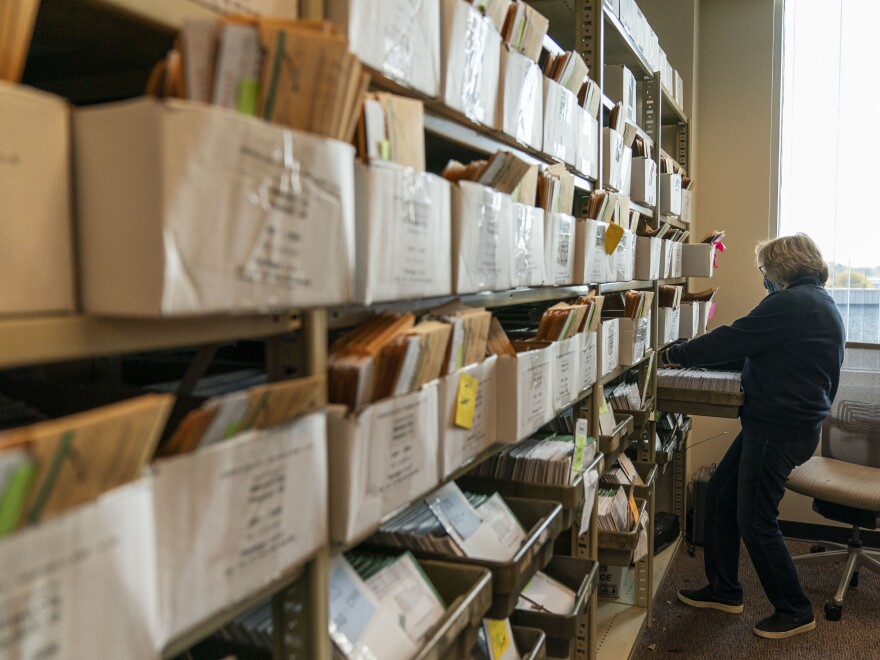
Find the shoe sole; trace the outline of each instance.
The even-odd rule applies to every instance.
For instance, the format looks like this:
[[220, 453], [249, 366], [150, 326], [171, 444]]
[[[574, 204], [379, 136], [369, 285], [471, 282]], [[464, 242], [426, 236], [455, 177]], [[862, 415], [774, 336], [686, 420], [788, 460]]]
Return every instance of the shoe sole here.
[[816, 621], [815, 620], [796, 628], [782, 632], [772, 632], [759, 630], [758, 628], [754, 628], [754, 632], [757, 636], [768, 639], [784, 639], [803, 633], [810, 631], [816, 628]]
[[727, 605], [719, 602], [707, 601], [699, 601], [688, 598], [680, 593], [676, 594], [680, 601], [692, 607], [702, 609], [712, 609], [732, 614], [741, 614], [743, 611], [743, 605]]

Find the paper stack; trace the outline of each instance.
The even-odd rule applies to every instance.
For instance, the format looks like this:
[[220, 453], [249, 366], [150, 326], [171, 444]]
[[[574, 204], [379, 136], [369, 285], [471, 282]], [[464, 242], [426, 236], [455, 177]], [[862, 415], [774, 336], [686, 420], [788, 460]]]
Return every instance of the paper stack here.
[[741, 389], [741, 372], [715, 371], [697, 368], [677, 369], [658, 369], [658, 386], [677, 389], [696, 390], [732, 393], [739, 393]]
[[539, 570], [526, 585], [521, 593], [516, 609], [544, 612], [559, 615], [567, 615], [574, 612], [577, 595], [573, 590]]
[[638, 385], [635, 383], [621, 383], [607, 394], [607, 399], [613, 408], [621, 410], [640, 410], [642, 402]]
[[579, 53], [572, 51], [567, 51], [558, 55], [550, 54], [544, 62], [543, 72], [546, 77], [555, 81], [576, 95], [580, 94], [585, 85], [589, 68]]
[[509, 5], [502, 31], [503, 40], [514, 49], [522, 53], [532, 60], [537, 62], [541, 52], [543, 41], [549, 28], [549, 20], [529, 5], [521, 0], [517, 0]]
[[[453, 372], [465, 366], [482, 361], [487, 355], [487, 344], [493, 315], [484, 308], [467, 307], [460, 302], [455, 301], [431, 310], [425, 315], [425, 320], [438, 320], [451, 325], [452, 329], [448, 347], [445, 353], [443, 375]], [[501, 340], [496, 330], [493, 339], [499, 349]]]
[[534, 207], [537, 192], [538, 170], [536, 165], [526, 162], [510, 152], [498, 151], [487, 160], [475, 160], [466, 165], [454, 160], [449, 162], [442, 173], [443, 177], [452, 182], [467, 181], [475, 182], [512, 196], [513, 201]]
[[547, 167], [541, 171], [538, 177], [538, 183], [536, 205], [549, 213], [562, 213], [571, 214], [573, 209], [574, 193], [574, 179], [563, 164], [559, 163]]
[[603, 531], [630, 531], [634, 524], [633, 515], [630, 509], [629, 502], [624, 487], [620, 486], [600, 487], [598, 494], [598, 517], [599, 529]]
[[358, 156], [366, 162], [379, 160], [393, 162], [420, 172], [425, 171], [424, 111], [422, 101], [387, 93], [374, 92], [366, 95], [358, 128]]
[[497, 455], [481, 464], [474, 472], [475, 476], [486, 477], [532, 483], [560, 485], [569, 485], [573, 479], [573, 460], [575, 453], [575, 436], [553, 435], [549, 437], [534, 437], [506, 447]]

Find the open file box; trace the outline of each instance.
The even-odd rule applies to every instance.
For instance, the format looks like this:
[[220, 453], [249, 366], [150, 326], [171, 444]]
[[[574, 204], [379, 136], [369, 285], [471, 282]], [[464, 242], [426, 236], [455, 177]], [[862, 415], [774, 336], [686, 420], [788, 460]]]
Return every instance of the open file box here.
[[635, 243], [636, 235], [631, 230], [624, 230], [624, 233], [611, 257], [613, 268], [612, 272], [614, 281], [628, 281], [632, 280], [634, 275], [635, 255]]
[[571, 338], [557, 342], [552, 386], [554, 410], [561, 410], [570, 405], [578, 396], [582, 389], [584, 378], [582, 371], [585, 367], [584, 363], [584, 337], [583, 333], [577, 333]]
[[612, 265], [612, 257], [606, 253], [604, 247], [606, 230], [608, 226], [607, 222], [591, 219], [577, 219], [575, 230], [575, 262], [576, 266], [574, 281], [577, 284], [600, 283], [612, 281], [614, 276]]
[[619, 365], [619, 360], [620, 318], [603, 320], [599, 325], [597, 340], [597, 369], [598, 377], [602, 377], [608, 374]]
[[712, 277], [714, 269], [716, 246], [714, 243], [696, 243], [694, 244], [680, 244], [681, 256], [681, 275], [687, 277]]
[[350, 543], [379, 523], [384, 517], [434, 487], [438, 482], [439, 425], [438, 420], [438, 381], [433, 381], [415, 392], [379, 401], [351, 414], [343, 406], [329, 406], [328, 411], [328, 445], [330, 476], [330, 537], [336, 543]]
[[682, 179], [680, 174], [668, 173], [661, 173], [659, 179], [659, 184], [660, 212], [665, 215], [672, 215], [677, 216], [681, 214], [682, 190]]
[[84, 305], [90, 313], [132, 316], [188, 315], [349, 303], [353, 293], [354, 223], [353, 149], [350, 145], [273, 125], [226, 109], [186, 101], [143, 98], [76, 111], [74, 128], [80, 259]]
[[691, 303], [681, 303], [680, 309], [679, 330], [679, 338], [684, 339], [692, 339], [698, 336], [701, 325], [700, 302], [693, 302]]
[[617, 191], [621, 190], [623, 186], [623, 171], [624, 151], [628, 150], [624, 144], [622, 135], [614, 129], [606, 127], [603, 131], [603, 152], [602, 175], [602, 185]]
[[619, 318], [619, 364], [626, 365], [633, 365], [642, 359], [649, 344], [650, 334], [650, 312], [644, 316], [636, 319], [628, 318]]
[[655, 208], [657, 192], [656, 162], [651, 159], [643, 157], [633, 157], [632, 161], [631, 172], [632, 170], [631, 198], [635, 201], [643, 204], [651, 208]]
[[0, 198], [4, 207], [0, 219], [0, 283], [0, 315], [15, 314], [71, 312], [75, 309], [71, 208], [70, 132], [70, 108], [63, 99], [40, 91], [0, 81], [0, 150], [4, 164], [0, 178]]
[[586, 332], [581, 334], [582, 339], [581, 376], [581, 391], [584, 391], [595, 383], [597, 379], [597, 332]]
[[579, 108], [577, 98], [572, 92], [555, 81], [545, 77], [543, 81], [544, 101], [544, 109], [543, 152], [556, 159], [572, 165], [576, 164], [578, 137], [577, 133], [578, 129], [575, 111]]
[[463, 0], [441, 0], [442, 25], [443, 99], [447, 106], [461, 112], [474, 121], [491, 126], [495, 121], [498, 89], [501, 37], [490, 18], [484, 16], [471, 5]]
[[514, 236], [514, 248], [512, 270], [512, 287], [531, 287], [543, 285], [546, 281], [544, 235], [544, 213], [543, 209], [514, 202], [513, 206]]
[[[440, 379], [439, 390], [439, 420], [440, 426], [439, 477], [442, 481], [454, 471], [472, 460], [497, 441], [497, 390], [496, 357], [492, 356], [482, 362], [469, 365]], [[455, 424], [459, 385], [463, 374], [476, 378], [478, 385], [475, 400], [473, 422], [471, 428], [464, 428]]]
[[565, 213], [544, 213], [544, 248], [545, 252], [544, 261], [546, 275], [545, 284], [556, 286], [572, 284], [575, 280], [575, 218]]
[[256, 591], [303, 562], [327, 542], [327, 470], [326, 417], [319, 412], [278, 427], [249, 432], [193, 453], [160, 461], [154, 465], [154, 497], [158, 572], [160, 625], [166, 639], [170, 639]]
[[499, 98], [496, 105], [496, 118], [495, 127], [518, 141], [537, 150], [542, 150], [544, 125], [543, 79], [540, 68], [536, 63], [523, 54], [510, 48], [509, 44], [502, 44], [500, 53]]
[[[661, 263], [662, 239], [651, 237], [636, 236], [635, 253], [634, 279], [641, 280], [654, 280], [661, 277]], [[663, 272], [665, 277], [665, 267]]]
[[452, 243], [454, 291], [458, 294], [475, 293], [481, 291], [504, 290], [511, 288], [514, 250], [514, 236], [513, 203], [510, 197], [491, 188], [469, 181], [460, 181], [452, 190]]
[[433, 97], [440, 97], [440, 29], [441, 23], [440, 0], [420, 0], [416, 3], [409, 0], [329, 0], [326, 4], [327, 17], [347, 31], [350, 49], [367, 65], [381, 72], [386, 76]]
[[410, 298], [447, 295], [452, 292], [451, 258], [450, 184], [442, 177], [386, 163], [368, 166], [356, 164], [357, 221], [356, 225], [357, 247], [357, 301], [366, 304]]
[[597, 118], [588, 113], [585, 109], [578, 107], [576, 112], [578, 136], [575, 168], [584, 175], [595, 180], [598, 176], [598, 147], [599, 143], [598, 134], [599, 126]]
[[552, 418], [555, 412], [553, 405], [553, 385], [556, 344], [552, 343], [547, 347], [521, 352], [514, 356], [499, 356], [497, 364], [498, 392], [498, 401], [504, 401], [504, 409], [498, 416], [498, 440], [507, 443], [515, 443], [531, 435]]
[[679, 332], [681, 307], [672, 308], [666, 307], [660, 307], [658, 310], [658, 341], [663, 345], [676, 341], [679, 337]]

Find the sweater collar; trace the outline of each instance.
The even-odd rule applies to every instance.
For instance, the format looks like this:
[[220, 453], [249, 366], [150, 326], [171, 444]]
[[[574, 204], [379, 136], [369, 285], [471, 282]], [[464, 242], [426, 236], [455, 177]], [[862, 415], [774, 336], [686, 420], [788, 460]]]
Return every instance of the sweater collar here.
[[806, 285], [811, 286], [822, 287], [823, 285], [821, 281], [816, 277], [811, 275], [799, 278], [787, 286], [789, 289], [797, 287]]

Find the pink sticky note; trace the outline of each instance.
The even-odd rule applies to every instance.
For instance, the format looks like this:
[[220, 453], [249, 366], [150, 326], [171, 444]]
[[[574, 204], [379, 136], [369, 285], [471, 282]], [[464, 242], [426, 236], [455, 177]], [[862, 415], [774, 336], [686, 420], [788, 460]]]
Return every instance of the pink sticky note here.
[[710, 306], [708, 314], [708, 319], [713, 319], [714, 315], [715, 307], [715, 303], [711, 303]]

